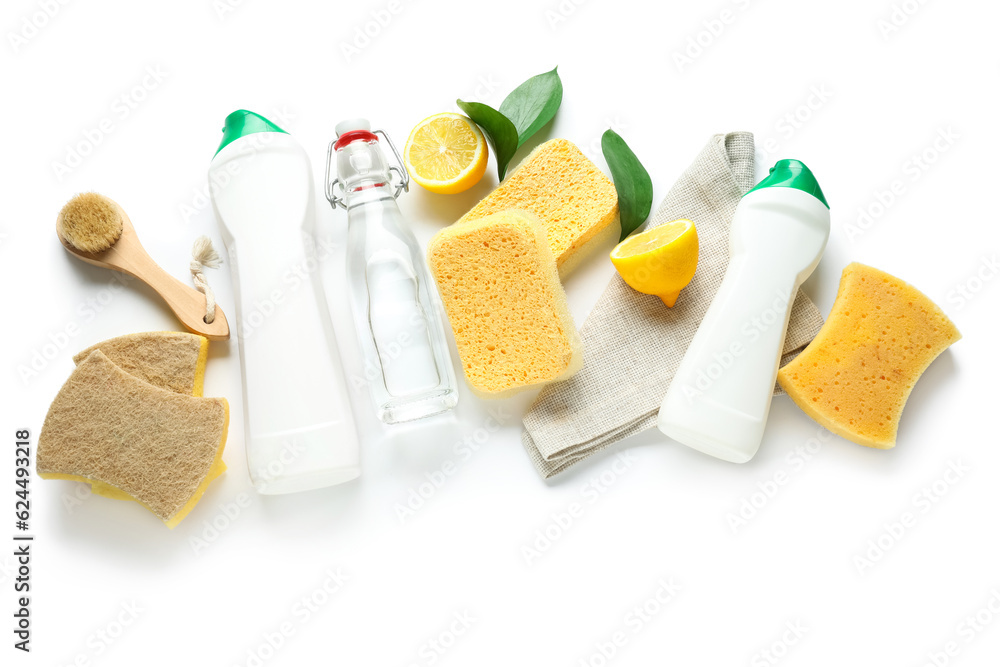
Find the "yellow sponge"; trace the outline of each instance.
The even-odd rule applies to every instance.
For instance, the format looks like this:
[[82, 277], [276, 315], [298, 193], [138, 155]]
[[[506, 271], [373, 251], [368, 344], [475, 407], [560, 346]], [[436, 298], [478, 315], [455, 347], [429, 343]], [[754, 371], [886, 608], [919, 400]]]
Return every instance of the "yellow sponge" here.
[[475, 220], [504, 210], [517, 209], [534, 213], [542, 223], [548, 243], [560, 269], [565, 275], [576, 262], [569, 262], [584, 245], [598, 237], [617, 236], [618, 203], [616, 190], [611, 180], [572, 143], [564, 139], [553, 139], [538, 146], [505, 181], [461, 218], [460, 222]]
[[496, 398], [568, 377], [582, 365], [582, 345], [568, 308], [555, 263], [540, 222], [529, 212], [510, 210], [477, 220], [456, 224], [437, 233], [429, 245], [428, 258], [453, 330], [465, 373], [472, 390], [481, 397]]
[[188, 333], [163, 331], [131, 334], [106, 340], [82, 351], [72, 358], [78, 364], [98, 348], [116, 365], [126, 372], [158, 387], [179, 393], [197, 396], [202, 396], [205, 367], [207, 358], [208, 340], [204, 337]]
[[97, 349], [80, 363], [55, 398], [46, 417], [39, 439], [36, 462], [38, 474], [45, 479], [69, 479], [96, 484], [98, 489], [112, 487], [143, 504], [173, 529], [195, 505], [211, 481], [226, 469], [221, 457], [228, 429], [229, 409], [225, 399], [195, 397], [160, 389], [123, 371]]
[[919, 376], [941, 352], [961, 338], [961, 334], [941, 309], [917, 289], [897, 278], [866, 265], [852, 263], [844, 269], [838, 293], [831, 314], [817, 336], [799, 356], [779, 371], [778, 383], [805, 413], [832, 432], [861, 445], [883, 449], [895, 447], [898, 424], [906, 401]]

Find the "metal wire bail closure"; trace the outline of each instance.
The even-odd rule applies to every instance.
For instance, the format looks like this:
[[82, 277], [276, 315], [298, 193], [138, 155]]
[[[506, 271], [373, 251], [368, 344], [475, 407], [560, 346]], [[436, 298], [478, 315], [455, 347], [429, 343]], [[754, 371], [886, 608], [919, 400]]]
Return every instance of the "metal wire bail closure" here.
[[[346, 194], [344, 184], [338, 177], [331, 180], [331, 176], [333, 171], [334, 149], [337, 139], [329, 141], [324, 181], [325, 187], [325, 195], [332, 208], [340, 207], [346, 209], [345, 198]], [[390, 182], [394, 171], [399, 179], [395, 184], [393, 198], [397, 198], [404, 190], [408, 192], [409, 184], [409, 176], [399, 152], [385, 131], [378, 128], [371, 133], [381, 135], [390, 148], [397, 165], [389, 165]]]

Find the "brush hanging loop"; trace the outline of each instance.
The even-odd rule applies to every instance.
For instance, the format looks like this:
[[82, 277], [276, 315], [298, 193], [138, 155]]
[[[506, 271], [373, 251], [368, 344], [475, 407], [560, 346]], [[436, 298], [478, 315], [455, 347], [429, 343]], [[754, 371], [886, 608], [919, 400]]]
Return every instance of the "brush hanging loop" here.
[[213, 291], [209, 285], [203, 271], [204, 268], [217, 268], [221, 263], [221, 259], [214, 247], [209, 237], [203, 235], [197, 238], [192, 248], [192, 259], [189, 266], [195, 288], [206, 296], [206, 310], [204, 318], [205, 323], [210, 324], [214, 321], [216, 314], [216, 303]]

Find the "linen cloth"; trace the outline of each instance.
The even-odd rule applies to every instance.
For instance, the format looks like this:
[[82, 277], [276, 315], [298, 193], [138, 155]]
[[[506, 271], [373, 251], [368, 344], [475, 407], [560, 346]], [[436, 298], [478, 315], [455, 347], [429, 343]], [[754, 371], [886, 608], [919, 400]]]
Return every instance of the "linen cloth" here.
[[[582, 327], [584, 367], [568, 380], [546, 386], [525, 415], [522, 443], [542, 478], [551, 477], [618, 441], [655, 426], [660, 404], [681, 361], [721, 283], [729, 261], [729, 227], [741, 197], [754, 185], [754, 138], [749, 131], [715, 135], [669, 191], [650, 221], [647, 230], [681, 217], [694, 221], [699, 238], [699, 263], [692, 282], [682, 290], [674, 308], [667, 308], [658, 297], [635, 292], [616, 273]], [[817, 334], [824, 321], [816, 306], [800, 291], [794, 300], [783, 351], [782, 365], [799, 353]]]

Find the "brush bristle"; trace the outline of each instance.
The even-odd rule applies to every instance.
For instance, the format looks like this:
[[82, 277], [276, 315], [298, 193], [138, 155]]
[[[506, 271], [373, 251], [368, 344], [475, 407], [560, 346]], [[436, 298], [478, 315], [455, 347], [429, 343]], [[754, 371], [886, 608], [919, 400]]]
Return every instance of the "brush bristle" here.
[[109, 249], [117, 242], [123, 232], [123, 221], [117, 205], [106, 197], [93, 192], [77, 195], [65, 205], [60, 213], [57, 224], [59, 233], [63, 239], [76, 249], [91, 253], [98, 253]]

